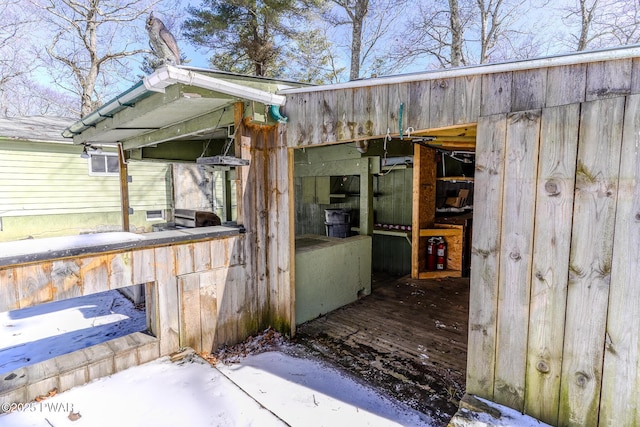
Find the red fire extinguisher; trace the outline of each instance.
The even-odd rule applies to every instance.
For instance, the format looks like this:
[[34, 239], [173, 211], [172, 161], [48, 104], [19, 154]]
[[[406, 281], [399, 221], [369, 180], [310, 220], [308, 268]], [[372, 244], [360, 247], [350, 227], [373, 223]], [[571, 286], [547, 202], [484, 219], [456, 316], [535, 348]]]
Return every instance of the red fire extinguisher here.
[[427, 270], [432, 271], [436, 269], [436, 250], [437, 252], [436, 243], [436, 238], [432, 237], [427, 240]]
[[438, 270], [446, 270], [447, 245], [445, 241], [444, 238], [440, 237], [437, 242], [436, 268]]

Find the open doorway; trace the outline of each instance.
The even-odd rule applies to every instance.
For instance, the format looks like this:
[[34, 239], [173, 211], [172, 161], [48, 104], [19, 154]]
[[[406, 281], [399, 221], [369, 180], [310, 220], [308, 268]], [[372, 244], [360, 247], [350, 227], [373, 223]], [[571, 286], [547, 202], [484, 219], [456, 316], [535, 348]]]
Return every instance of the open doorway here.
[[[362, 233], [361, 224], [367, 224], [363, 214], [370, 215], [371, 261], [371, 294], [297, 324], [297, 341], [365, 380], [376, 384], [413, 407], [446, 422], [455, 412], [465, 389], [469, 296], [469, 263], [472, 216], [475, 130], [466, 127], [458, 132], [466, 135], [456, 143], [453, 130], [442, 131], [443, 135], [421, 135], [415, 140], [369, 141], [364, 154], [354, 143], [294, 150], [295, 226], [298, 245], [306, 244], [298, 238], [308, 231], [320, 235], [325, 234], [325, 208], [345, 208], [351, 211], [351, 230], [353, 234]], [[414, 236], [426, 241], [430, 237], [425, 230], [433, 228], [435, 223], [460, 227], [460, 238], [444, 233], [455, 259], [450, 261], [450, 271], [427, 276], [425, 260], [420, 259], [422, 269], [417, 277], [412, 278], [413, 257], [427, 257], [414, 243]], [[298, 169], [312, 170], [319, 176], [332, 168], [335, 162], [363, 162], [363, 158], [378, 166], [369, 170], [369, 177], [345, 174], [327, 177], [326, 186], [316, 178], [313, 186], [303, 181]], [[415, 165], [414, 158], [416, 146], [430, 151], [432, 163]], [[416, 224], [413, 211], [427, 209], [431, 217], [430, 224]], [[334, 292], [316, 283], [316, 297], [321, 299]], [[361, 197], [366, 179], [370, 181], [370, 200]], [[416, 188], [429, 187], [430, 198], [421, 198]], [[429, 172], [416, 178], [416, 167]], [[349, 287], [349, 277], [337, 285]], [[322, 271], [332, 270], [332, 266], [324, 265]], [[296, 302], [300, 292], [296, 282]], [[296, 261], [296, 276], [300, 267]], [[343, 188], [335, 190], [343, 182]]]

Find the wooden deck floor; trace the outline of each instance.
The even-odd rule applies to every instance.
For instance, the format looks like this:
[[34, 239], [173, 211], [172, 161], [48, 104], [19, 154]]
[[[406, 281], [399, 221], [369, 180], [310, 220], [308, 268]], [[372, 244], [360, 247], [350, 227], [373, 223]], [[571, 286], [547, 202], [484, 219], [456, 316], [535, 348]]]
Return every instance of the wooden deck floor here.
[[386, 392], [403, 401], [414, 408], [446, 423], [457, 410], [459, 400], [464, 393], [466, 361], [469, 293], [469, 279], [414, 280], [407, 277], [402, 278], [374, 275], [372, 294], [324, 316], [299, 326], [295, 340], [321, 357], [341, 366], [356, 376], [383, 388]]

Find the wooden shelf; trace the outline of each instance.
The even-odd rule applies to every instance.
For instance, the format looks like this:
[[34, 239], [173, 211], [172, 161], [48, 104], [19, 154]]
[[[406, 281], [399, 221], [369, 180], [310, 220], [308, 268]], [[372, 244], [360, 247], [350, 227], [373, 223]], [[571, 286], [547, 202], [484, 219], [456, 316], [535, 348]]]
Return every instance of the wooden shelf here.
[[[427, 279], [447, 277], [462, 277], [463, 271], [463, 259], [465, 259], [465, 248], [468, 248], [467, 235], [468, 228], [466, 222], [462, 224], [440, 223], [435, 216], [436, 196], [436, 181], [460, 181], [473, 182], [473, 177], [455, 176], [438, 178], [436, 175], [437, 163], [434, 149], [416, 144], [414, 150], [413, 199], [413, 209], [412, 228], [414, 232], [412, 236], [412, 278]], [[442, 236], [447, 244], [446, 270], [431, 271], [427, 270], [427, 248], [429, 237]]]
[[[373, 235], [382, 235], [400, 237], [404, 237], [409, 243], [411, 246], [411, 231], [392, 230], [388, 230], [376, 228], [373, 228]], [[351, 230], [355, 232], [360, 232], [360, 227], [351, 227]]]
[[437, 278], [456, 277], [461, 277], [462, 275], [461, 270], [439, 270], [437, 271], [423, 271], [419, 273], [418, 278], [421, 279], [433, 279]]
[[356, 197], [360, 197], [360, 194], [358, 193], [332, 193], [328, 195], [331, 198], [341, 198]]
[[445, 237], [450, 236], [461, 236], [462, 229], [457, 227], [455, 228], [439, 228], [421, 229], [419, 232], [420, 237], [424, 237], [441, 236]]
[[439, 177], [435, 179], [438, 181], [457, 181], [470, 182], [474, 182], [474, 178], [472, 177], [458, 176], [453, 176], [449, 177]]

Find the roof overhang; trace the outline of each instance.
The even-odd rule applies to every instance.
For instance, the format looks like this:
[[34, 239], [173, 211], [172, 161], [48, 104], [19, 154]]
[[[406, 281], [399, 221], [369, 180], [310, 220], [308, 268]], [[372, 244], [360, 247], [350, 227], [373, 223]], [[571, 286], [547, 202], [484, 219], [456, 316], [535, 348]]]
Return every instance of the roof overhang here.
[[103, 145], [122, 143], [125, 149], [130, 150], [169, 141], [210, 138], [215, 137], [226, 138], [228, 127], [234, 124], [233, 105], [239, 101], [250, 103], [256, 112], [260, 104], [264, 106], [259, 113], [266, 116], [270, 110], [278, 111], [279, 107], [285, 104], [286, 98], [274, 92], [292, 85], [277, 84], [272, 80], [255, 78], [173, 66], [164, 66], [85, 117], [69, 126], [63, 133], [64, 138], [73, 138], [74, 144], [88, 144]]

